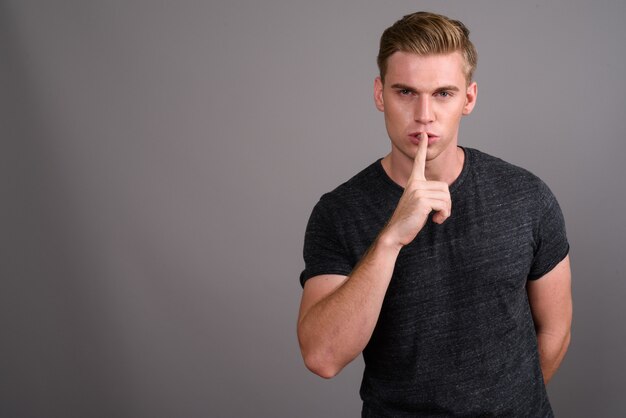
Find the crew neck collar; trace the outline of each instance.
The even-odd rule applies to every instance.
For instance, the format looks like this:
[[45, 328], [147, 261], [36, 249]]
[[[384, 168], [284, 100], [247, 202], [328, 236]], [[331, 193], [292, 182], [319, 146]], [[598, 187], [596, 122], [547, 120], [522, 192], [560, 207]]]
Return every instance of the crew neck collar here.
[[[462, 169], [457, 178], [450, 184], [449, 189], [450, 193], [452, 194], [457, 191], [467, 176], [472, 160], [472, 154], [470, 149], [460, 146], [458, 147], [463, 151], [465, 156]], [[382, 157], [376, 161], [375, 166], [382, 180], [389, 185], [393, 189], [401, 194], [404, 192], [404, 188], [390, 178], [382, 165]]]

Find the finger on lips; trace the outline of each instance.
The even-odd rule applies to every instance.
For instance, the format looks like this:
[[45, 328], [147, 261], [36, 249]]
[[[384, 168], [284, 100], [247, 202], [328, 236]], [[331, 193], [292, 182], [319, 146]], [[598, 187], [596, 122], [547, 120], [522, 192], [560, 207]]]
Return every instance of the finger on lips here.
[[425, 168], [427, 151], [428, 143], [428, 136], [424, 131], [420, 135], [420, 140], [418, 144], [418, 149], [414, 161], [412, 177], [419, 180], [426, 180], [425, 175]]

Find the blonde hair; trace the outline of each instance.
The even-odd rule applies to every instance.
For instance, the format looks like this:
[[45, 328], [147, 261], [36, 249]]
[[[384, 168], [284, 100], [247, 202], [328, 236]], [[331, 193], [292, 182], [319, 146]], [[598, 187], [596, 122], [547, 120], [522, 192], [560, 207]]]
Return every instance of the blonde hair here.
[[392, 54], [399, 51], [422, 55], [445, 54], [456, 52], [461, 52], [465, 62], [464, 68], [467, 84], [471, 82], [477, 63], [477, 53], [475, 47], [469, 39], [469, 31], [463, 23], [438, 14], [427, 12], [418, 12], [404, 16], [384, 31], [381, 37], [379, 52], [377, 59], [381, 79], [383, 80], [387, 70], [387, 61]]

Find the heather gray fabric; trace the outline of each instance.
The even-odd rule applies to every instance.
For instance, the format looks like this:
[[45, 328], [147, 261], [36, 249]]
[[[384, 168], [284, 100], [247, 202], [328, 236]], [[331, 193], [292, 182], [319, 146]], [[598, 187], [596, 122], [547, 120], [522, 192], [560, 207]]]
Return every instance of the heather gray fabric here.
[[[471, 148], [465, 148], [465, 163], [461, 174], [451, 186], [452, 216], [441, 226], [429, 220], [415, 240], [400, 252], [374, 334], [363, 353], [366, 365], [360, 393], [363, 400], [363, 416], [462, 416], [551, 417], [552, 413], [545, 389], [538, 359], [536, 337], [525, 288], [527, 280], [538, 279], [563, 260], [569, 250], [562, 213], [554, 196], [541, 180], [527, 171]], [[304, 250], [306, 267], [301, 276], [301, 283], [318, 274], [349, 274], [394, 210], [403, 190], [387, 176], [379, 160], [334, 190], [323, 196], [313, 210], [306, 232]]]

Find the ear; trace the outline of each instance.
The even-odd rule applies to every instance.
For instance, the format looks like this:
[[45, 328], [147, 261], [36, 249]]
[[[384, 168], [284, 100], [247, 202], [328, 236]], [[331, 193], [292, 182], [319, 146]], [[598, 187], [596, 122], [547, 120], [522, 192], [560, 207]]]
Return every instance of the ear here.
[[473, 82], [467, 87], [465, 99], [465, 104], [463, 108], [463, 115], [469, 115], [472, 111], [476, 103], [477, 95], [477, 82]]
[[374, 82], [374, 99], [376, 107], [379, 111], [384, 112], [383, 88], [383, 83], [380, 77], [381, 76], [377, 76]]

